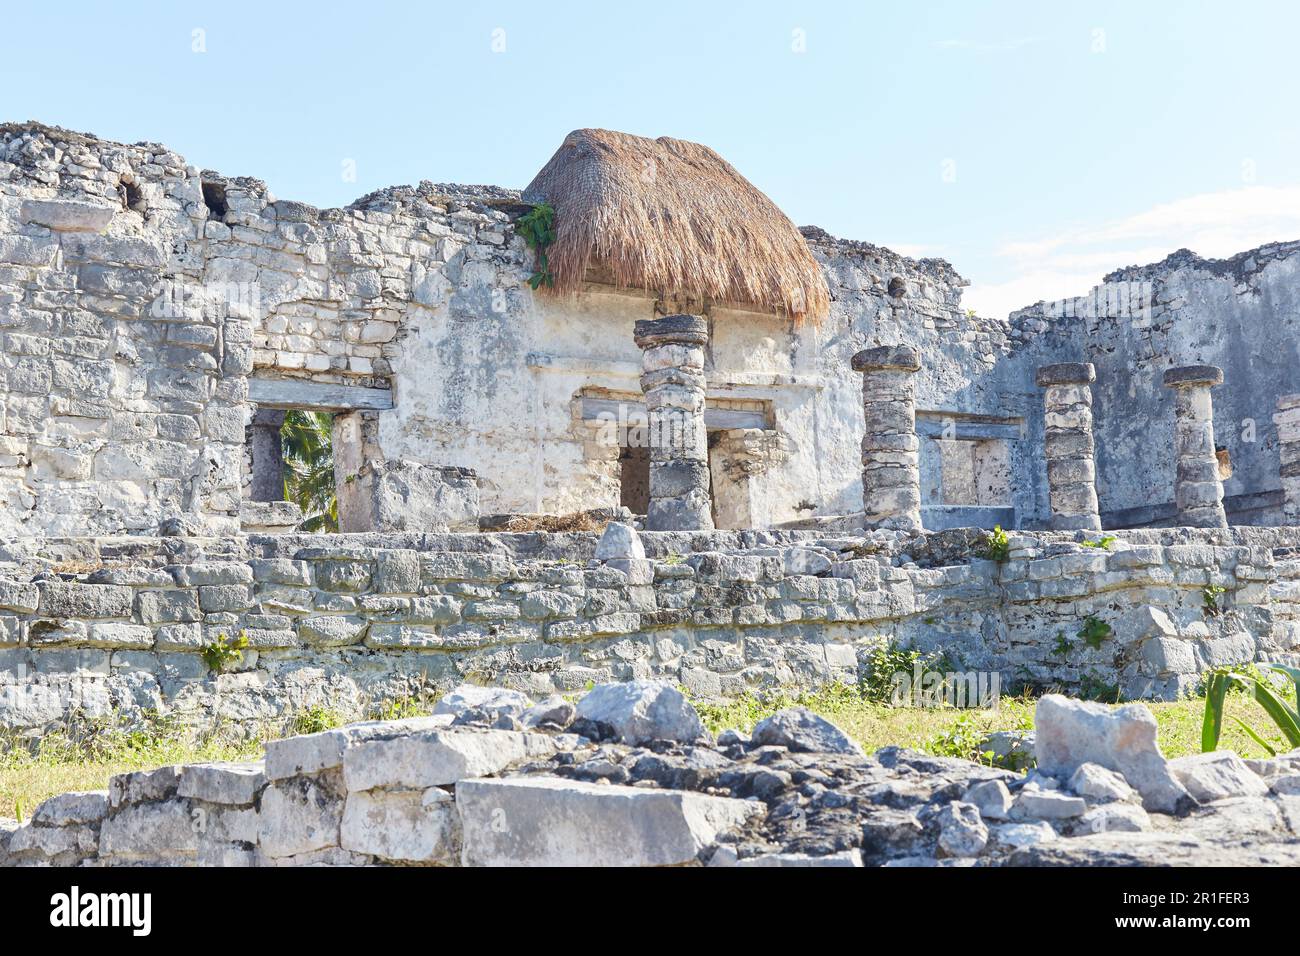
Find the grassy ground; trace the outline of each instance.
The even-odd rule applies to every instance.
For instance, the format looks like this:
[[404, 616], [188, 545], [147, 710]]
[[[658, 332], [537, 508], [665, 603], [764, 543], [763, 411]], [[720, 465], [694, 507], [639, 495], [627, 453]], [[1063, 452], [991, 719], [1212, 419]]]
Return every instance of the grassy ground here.
[[[0, 739], [0, 815], [26, 818], [39, 803], [51, 795], [74, 790], [103, 789], [113, 774], [179, 763], [257, 759], [262, 754], [262, 740], [235, 742], [215, 736], [196, 739], [178, 727], [165, 723], [132, 732], [101, 728], [83, 729], [74, 734], [48, 734], [37, 743]], [[1033, 698], [1003, 697], [995, 709], [959, 710], [952, 708], [895, 708], [866, 700], [852, 687], [829, 687], [820, 691], [764, 700], [746, 696], [721, 705], [696, 702], [710, 731], [732, 728], [748, 731], [759, 719], [784, 706], [803, 705], [837, 723], [869, 752], [891, 743], [945, 756], [978, 757], [978, 743], [985, 733], [995, 730], [1027, 730], [1033, 726]], [[1204, 700], [1192, 699], [1177, 702], [1148, 704], [1159, 724], [1159, 741], [1166, 756], [1173, 757], [1199, 752]], [[1229, 699], [1228, 713], [1241, 718], [1270, 740], [1272, 723], [1253, 699], [1234, 693]], [[1221, 747], [1246, 756], [1263, 756], [1263, 749], [1230, 720], [1225, 720]], [[341, 722], [339, 716], [316, 708], [296, 717], [286, 733], [318, 731]], [[424, 707], [400, 706], [386, 709], [383, 716], [412, 716]], [[1291, 749], [1279, 740], [1275, 743], [1279, 752]]]

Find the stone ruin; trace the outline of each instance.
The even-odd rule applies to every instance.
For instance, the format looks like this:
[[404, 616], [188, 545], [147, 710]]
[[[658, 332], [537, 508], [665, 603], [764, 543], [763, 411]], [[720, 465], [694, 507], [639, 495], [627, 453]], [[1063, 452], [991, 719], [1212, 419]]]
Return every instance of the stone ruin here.
[[[772, 288], [709, 294], [669, 278], [632, 287], [602, 262], [561, 278], [571, 294], [530, 288], [537, 260], [515, 225], [538, 199], [553, 200], [562, 237], [566, 196], [429, 183], [378, 191], [340, 210], [275, 199], [260, 181], [197, 169], [160, 144], [124, 145], [31, 123], [0, 126], [0, 726], [38, 731], [80, 715], [138, 719], [157, 712], [247, 730], [324, 703], [358, 717], [371, 702], [476, 682], [547, 697], [614, 681], [667, 679], [702, 697], [859, 679], [872, 650], [888, 643], [947, 654], [964, 672], [997, 674], [1004, 687], [1110, 688], [1121, 698], [1172, 699], [1192, 691], [1207, 668], [1259, 660], [1294, 662], [1300, 641], [1300, 379], [1296, 243], [1274, 244], [1219, 262], [1180, 252], [1155, 265], [1116, 271], [1086, 297], [1034, 305], [1000, 321], [961, 310], [962, 278], [947, 264], [791, 226], [774, 206], [761, 227], [825, 280], [825, 308], [772, 305]], [[99, 827], [138, 804], [158, 811], [235, 787], [244, 812], [279, 786], [269, 772], [185, 770], [125, 783], [108, 800], [55, 806], [19, 840], [72, 840], [63, 859], [112, 858]], [[306, 534], [284, 491], [280, 427], [293, 410], [330, 416], [339, 534]], [[453, 818], [439, 793], [453, 778], [401, 796], [402, 812]], [[249, 643], [232, 667], [213, 670], [204, 650], [238, 633]], [[402, 859], [338, 842], [282, 854]], [[351, 805], [351, 789], [331, 778], [298, 781]], [[1092, 620], [1105, 625], [1106, 640], [1060, 645]], [[1010, 532], [999, 553], [989, 551], [988, 528]]]
[[0, 866], [362, 866], [899, 866], [1296, 865], [1300, 859], [1300, 755], [1247, 762], [1229, 751], [1165, 760], [1156, 745], [1156, 722], [1141, 704], [1115, 710], [1048, 694], [1038, 704], [1038, 766], [1027, 774], [887, 747], [868, 758], [841, 729], [802, 708], [782, 710], [756, 724], [751, 735], [726, 730], [713, 740], [684, 696], [666, 683], [639, 681], [597, 686], [575, 703], [558, 696], [535, 703], [519, 692], [464, 686], [442, 699], [432, 716], [366, 723], [270, 742], [262, 762], [166, 766], [112, 777], [108, 790], [62, 794], [45, 801], [25, 824], [0, 820]]

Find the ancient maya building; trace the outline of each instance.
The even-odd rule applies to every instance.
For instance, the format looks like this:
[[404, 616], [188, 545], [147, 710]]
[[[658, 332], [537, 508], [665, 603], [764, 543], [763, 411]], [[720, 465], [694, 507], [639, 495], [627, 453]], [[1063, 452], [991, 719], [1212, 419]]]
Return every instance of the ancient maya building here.
[[[33, 727], [66, 714], [188, 707], [248, 721], [320, 699], [348, 702], [423, 681], [445, 686], [468, 678], [541, 692], [636, 676], [667, 676], [702, 694], [853, 678], [868, 647], [885, 639], [951, 651], [968, 664], [1041, 684], [1106, 683], [1133, 697], [1180, 694], [1212, 664], [1291, 653], [1300, 641], [1294, 561], [1300, 470], [1300, 243], [1272, 245], [1214, 262], [1180, 251], [1159, 264], [1116, 271], [1089, 294], [987, 319], [961, 309], [962, 280], [950, 265], [798, 228], [715, 152], [695, 144], [595, 130], [573, 132], [525, 191], [431, 184], [385, 189], [329, 211], [272, 197], [261, 182], [198, 170], [160, 144], [124, 145], [28, 123], [0, 128], [0, 720]], [[279, 425], [293, 408], [331, 414], [341, 537], [294, 534], [298, 516], [282, 497]], [[642, 517], [643, 538], [598, 551], [595, 532], [502, 533], [594, 525], [561, 520], [578, 512]], [[555, 210], [546, 278], [517, 223], [543, 201]], [[236, 672], [213, 674], [199, 652], [217, 638], [242, 630], [251, 646]], [[1114, 626], [1114, 643], [1061, 656], [1052, 648], [1092, 615]], [[1017, 532], [1003, 563], [980, 559], [981, 531], [997, 525]], [[1223, 587], [1231, 615], [1203, 615], [1204, 588]], [[1083, 547], [1100, 530], [1127, 529], [1113, 552]]]

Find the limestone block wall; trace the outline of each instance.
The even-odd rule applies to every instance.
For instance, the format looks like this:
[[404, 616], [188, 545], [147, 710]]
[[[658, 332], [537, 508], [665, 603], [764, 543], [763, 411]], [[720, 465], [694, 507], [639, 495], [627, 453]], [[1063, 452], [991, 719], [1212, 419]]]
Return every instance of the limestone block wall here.
[[[258, 180], [201, 170], [159, 145], [125, 146], [35, 124], [0, 126], [0, 358], [5, 414], [0, 430], [0, 532], [42, 534], [150, 532], [180, 514], [209, 534], [235, 531], [244, 488], [243, 430], [251, 414], [248, 379], [375, 389], [394, 407], [358, 413], [368, 445], [359, 456], [473, 469], [483, 477], [483, 508], [490, 512], [567, 512], [619, 504], [617, 457], [592, 447], [590, 423], [574, 415], [584, 389], [638, 394], [639, 357], [631, 327], [673, 304], [596, 286], [571, 299], [536, 295], [526, 285], [533, 258], [510, 224], [519, 196], [509, 189], [422, 184], [373, 192], [344, 209], [323, 210], [275, 197]], [[998, 363], [1014, 345], [1008, 323], [970, 317], [959, 308], [961, 278], [940, 260], [914, 261], [873, 245], [837, 240], [811, 227], [805, 233], [833, 291], [833, 311], [823, 324], [802, 326], [723, 303], [711, 304], [706, 374], [710, 402], [765, 411], [782, 455], [756, 488], [730, 489], [738, 501], [763, 496], [764, 507], [723, 510], [761, 525], [856, 510], [860, 497], [861, 403], [844, 370], [855, 351], [884, 342], [914, 344], [927, 356], [918, 391], [921, 410], [1008, 415]], [[1013, 473], [1036, 482], [1014, 450]]]
[[[589, 757], [578, 736], [452, 725], [454, 714], [359, 724], [267, 743], [264, 761], [176, 766], [113, 776], [108, 790], [62, 794], [45, 800], [24, 823], [0, 818], [0, 866], [461, 866], [519, 865], [640, 866], [698, 865], [716, 850], [718, 836], [767, 813], [764, 803], [676, 789], [602, 785], [553, 775], [513, 775], [511, 768], [564, 753]], [[828, 865], [863, 864], [856, 850], [825, 860]]]
[[1172, 367], [1209, 364], [1223, 369], [1223, 384], [1214, 390], [1215, 443], [1223, 453], [1225, 507], [1231, 524], [1278, 525], [1293, 520], [1283, 512], [1283, 425], [1273, 423], [1279, 400], [1300, 390], [1300, 296], [1297, 292], [1300, 242], [1270, 244], [1223, 260], [1206, 260], [1184, 249], [1153, 265], [1117, 270], [1086, 296], [1039, 304], [1011, 315], [1012, 325], [1024, 335], [1013, 365], [1036, 356], [1055, 362], [1091, 362], [1097, 368], [1093, 396], [1098, 495], [1104, 528], [1175, 524], [1174, 394], [1162, 387], [1161, 376]]
[[[959, 671], [997, 671], [1004, 686], [1112, 687], [1129, 697], [1171, 697], [1190, 688], [1205, 667], [1260, 658], [1291, 660], [1300, 640], [1294, 530], [1137, 532], [1106, 550], [1084, 547], [1072, 533], [1018, 535], [1004, 564], [978, 558], [978, 542], [962, 531], [912, 538], [893, 532], [834, 538], [810, 532], [644, 534], [649, 560], [616, 566], [592, 561], [595, 534], [294, 535], [214, 539], [120, 538], [10, 545], [0, 583], [0, 723], [12, 727], [44, 727], [76, 715], [127, 719], [152, 711], [255, 730], [313, 705], [358, 715], [380, 701], [471, 681], [543, 694], [579, 690], [591, 682], [664, 676], [705, 697], [729, 696], [758, 688], [857, 680], [868, 652], [885, 640], [945, 653]], [[214, 640], [244, 633], [249, 643], [240, 662], [214, 674], [200, 652]], [[1091, 617], [1110, 628], [1092, 646], [1084, 633]], [[1211, 614], [1205, 588], [1221, 587]]]
[[208, 298], [214, 290], [204, 286], [206, 211], [197, 175], [176, 154], [159, 145], [119, 146], [79, 136], [0, 127], [0, 534], [84, 534], [156, 529], [168, 518], [187, 513], [215, 532], [238, 531], [239, 475], [251, 330], [238, 308]]

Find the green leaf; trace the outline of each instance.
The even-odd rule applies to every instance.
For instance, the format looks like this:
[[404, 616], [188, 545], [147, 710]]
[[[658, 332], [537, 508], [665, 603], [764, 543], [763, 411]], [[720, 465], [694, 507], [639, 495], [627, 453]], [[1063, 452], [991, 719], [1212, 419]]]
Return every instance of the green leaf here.
[[1202, 752], [1212, 752], [1217, 748], [1221, 733], [1226, 693], [1230, 683], [1225, 674], [1213, 670], [1206, 678], [1206, 700], [1202, 731]]
[[1247, 734], [1272, 757], [1277, 755], [1276, 750], [1266, 741], [1251, 727], [1239, 718], [1232, 714], [1232, 718], [1241, 728]]
[[1230, 679], [1242, 685], [1252, 692], [1256, 700], [1275, 722], [1293, 748], [1300, 747], [1300, 715], [1290, 708], [1282, 698], [1265, 683], [1257, 679], [1231, 674]]
[[1266, 664], [1265, 668], [1284, 675], [1290, 677], [1296, 689], [1297, 703], [1300, 707], [1300, 669], [1278, 664]]

